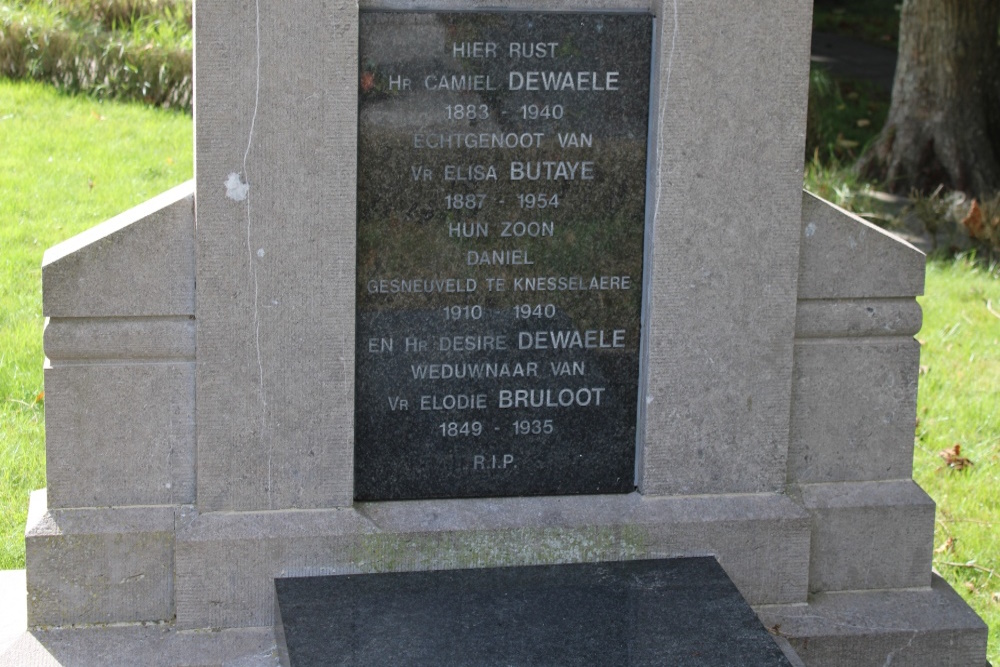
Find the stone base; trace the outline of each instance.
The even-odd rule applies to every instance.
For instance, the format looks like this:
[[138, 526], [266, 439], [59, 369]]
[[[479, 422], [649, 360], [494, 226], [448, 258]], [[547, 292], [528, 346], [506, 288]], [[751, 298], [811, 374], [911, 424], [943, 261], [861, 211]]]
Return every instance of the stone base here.
[[273, 580], [280, 577], [626, 560], [714, 555], [751, 605], [805, 602], [809, 586], [810, 515], [789, 498], [774, 493], [685, 497], [651, 497], [638, 494], [363, 503], [340, 509], [198, 514], [192, 507], [155, 507], [48, 509], [44, 489], [32, 495], [26, 542], [30, 622], [32, 626], [173, 621], [182, 629], [271, 626], [273, 615]]
[[[834, 593], [816, 596], [810, 604], [758, 606], [758, 616], [770, 630], [779, 625], [778, 645], [790, 641], [807, 667], [860, 667], [890, 664], [923, 667], [979, 667], [985, 663], [987, 628], [945, 582], [935, 577], [931, 589], [897, 592]], [[148, 667], [279, 667], [273, 626], [215, 631], [180, 631], [169, 624], [132, 624], [24, 631], [5, 649], [0, 647], [0, 667], [88, 667], [99, 664], [111, 667], [141, 665]], [[0, 626], [7, 628], [11, 619], [24, 619], [24, 598], [0, 601]]]
[[283, 577], [714, 555], [768, 628], [775, 628], [809, 667], [882, 665], [979, 666], [985, 663], [987, 628], [959, 596], [935, 576], [931, 587], [809, 594], [811, 548], [836, 545], [811, 528], [816, 511], [846, 512], [848, 518], [877, 506], [913, 513], [915, 525], [922, 525], [931, 503], [911, 483], [881, 485], [851, 484], [859, 493], [827, 503], [823, 484], [804, 492], [805, 509], [786, 495], [760, 494], [669, 497], [629, 495], [359, 503], [344, 509], [198, 513], [191, 507], [143, 507], [60, 510], [45, 508], [45, 490], [33, 494], [27, 533], [29, 622], [33, 628], [0, 656], [0, 665], [60, 665], [121, 664], [178, 665], [273, 665], [274, 579]]
[[985, 663], [988, 627], [944, 580], [934, 574], [930, 588], [898, 591], [869, 591], [826, 593], [813, 596], [808, 605], [778, 605], [757, 607], [756, 612], [766, 627], [787, 639], [808, 667], [878, 667], [890, 664], [894, 667], [977, 667]]
[[0, 657], [0, 667], [134, 667], [138, 665], [145, 667], [279, 667], [273, 628], [245, 628], [220, 631], [178, 631], [166, 623], [149, 625], [97, 626], [75, 628], [62, 628], [24, 632]]
[[809, 667], [884, 665], [979, 667], [985, 663], [987, 628], [958, 595], [937, 577], [930, 587], [809, 594], [811, 511], [827, 510], [865, 517], [870, 506], [913, 508], [914, 525], [923, 524], [928, 501], [908, 484], [882, 486], [865, 483], [857, 501], [830, 503], [822, 493], [808, 493], [806, 510], [786, 495], [758, 494], [664, 497], [629, 495], [359, 503], [348, 509], [197, 513], [190, 507], [142, 507], [61, 510], [45, 508], [45, 491], [33, 493], [27, 534], [29, 621], [33, 628], [0, 656], [0, 665], [275, 665], [273, 626], [273, 580], [283, 577], [714, 555], [768, 628], [776, 628]]
[[801, 485], [802, 504], [813, 518], [810, 569], [810, 593], [843, 591], [917, 589], [929, 587], [931, 579], [935, 505], [932, 499], [912, 480]]
[[183, 629], [267, 626], [273, 622], [273, 579], [285, 577], [626, 560], [714, 555], [749, 604], [804, 602], [807, 596], [810, 521], [807, 513], [785, 496], [770, 494], [657, 498], [632, 494], [627, 495], [476, 499], [359, 503], [350, 508], [327, 510], [191, 514], [179, 517], [175, 546], [176, 624]]
[[174, 615], [173, 564], [174, 552], [174, 509], [170, 507], [143, 507], [46, 510], [46, 491], [42, 489], [31, 494], [25, 539], [26, 553], [29, 624], [36, 627], [80, 624], [170, 621]]

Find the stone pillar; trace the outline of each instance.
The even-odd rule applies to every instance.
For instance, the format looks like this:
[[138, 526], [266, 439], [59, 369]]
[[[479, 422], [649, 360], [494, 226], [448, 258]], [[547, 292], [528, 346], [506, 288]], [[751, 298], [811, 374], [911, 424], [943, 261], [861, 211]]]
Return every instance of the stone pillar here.
[[196, 126], [198, 337], [197, 392], [198, 448], [197, 506], [200, 511], [311, 508], [350, 505], [353, 494], [353, 410], [355, 215], [357, 6], [352, 2], [297, 0], [290, 2], [234, 2], [199, 4], [196, 10], [197, 61]]

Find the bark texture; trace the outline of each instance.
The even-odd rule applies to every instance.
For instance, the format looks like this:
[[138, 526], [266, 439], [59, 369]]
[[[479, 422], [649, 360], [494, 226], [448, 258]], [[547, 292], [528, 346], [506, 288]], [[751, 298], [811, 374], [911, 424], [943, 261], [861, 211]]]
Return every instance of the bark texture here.
[[877, 140], [861, 160], [859, 166], [864, 175], [881, 180], [893, 191], [905, 193], [913, 188], [928, 192], [940, 184], [981, 197], [1000, 189], [1000, 50], [997, 42], [1000, 23], [1000, 0], [905, 0], [902, 9], [897, 67], [887, 122]]

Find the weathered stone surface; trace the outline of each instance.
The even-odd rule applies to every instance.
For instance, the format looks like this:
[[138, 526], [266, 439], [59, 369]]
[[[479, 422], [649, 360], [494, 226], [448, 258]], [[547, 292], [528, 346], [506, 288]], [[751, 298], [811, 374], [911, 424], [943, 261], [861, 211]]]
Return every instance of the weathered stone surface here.
[[169, 624], [152, 624], [33, 629], [23, 633], [7, 651], [0, 651], [0, 665], [7, 667], [89, 667], [97, 665], [120, 667], [189, 667], [279, 667], [279, 661], [274, 649], [274, 628], [242, 628], [211, 632], [192, 632], [178, 631]]
[[190, 514], [179, 517], [176, 548], [176, 626], [182, 629], [273, 626], [273, 579], [277, 577], [355, 571], [366, 566], [358, 553], [368, 553], [360, 547], [376, 529], [349, 507], [322, 511], [293, 511]]
[[272, 580], [276, 577], [497, 566], [705, 555], [714, 554], [749, 602], [805, 601], [808, 573], [809, 515], [784, 496], [767, 494], [651, 499], [634, 494], [620, 495], [360, 503], [351, 508], [307, 512], [213, 513], [183, 518], [177, 534], [177, 624], [182, 628], [252, 626], [272, 623]]
[[32, 494], [25, 540], [26, 552], [29, 626], [53, 626], [94, 623], [112, 623], [171, 620], [174, 615], [173, 561], [174, 531], [174, 508], [165, 507], [71, 510], [47, 510], [44, 489]]
[[195, 482], [194, 363], [118, 364], [99, 364], [63, 365], [45, 370], [46, 406], [46, 453], [49, 508], [57, 508], [184, 504], [193, 502]]
[[917, 296], [923, 293], [925, 256], [917, 249], [887, 232], [852, 214], [807, 192], [803, 192], [800, 269], [799, 276], [799, 299], [882, 298]]
[[296, 2], [277, 5], [229, 2], [196, 12], [198, 95], [196, 99], [198, 343], [197, 400], [198, 442], [198, 506], [204, 510], [246, 510], [323, 507], [350, 504], [353, 494], [353, 429], [354, 302], [355, 230], [357, 106], [357, 5], [345, 0], [324, 3]]
[[789, 424], [784, 415], [789, 405], [798, 259], [802, 157], [808, 72], [810, 2], [782, 2], [763, 5], [712, 0], [707, 2], [653, 2], [657, 23], [648, 206], [649, 224], [646, 255], [648, 294], [645, 305], [643, 373], [640, 406], [639, 488], [647, 494], [731, 493], [781, 490], [784, 486]]
[[44, 332], [45, 355], [54, 367], [76, 362], [111, 361], [195, 361], [196, 323], [191, 315], [167, 317], [117, 318], [51, 318], [47, 321]]
[[903, 336], [916, 334], [922, 326], [922, 310], [914, 298], [900, 299], [844, 299], [800, 300], [797, 307], [796, 339], [817, 338], [881, 336]]
[[116, 317], [170, 315], [190, 315], [194, 313], [194, 181], [189, 181], [47, 250], [43, 259], [43, 312], [48, 317]]
[[979, 667], [986, 663], [987, 626], [940, 577], [933, 575], [931, 588], [920, 590], [825, 593], [810, 597], [810, 605], [781, 605], [756, 607], [757, 612], [765, 626], [787, 638], [808, 667], [883, 667], [887, 665], [910, 667]]
[[812, 516], [812, 532], [810, 566], [810, 592], [853, 590], [896, 589], [927, 587], [930, 583], [934, 527], [934, 502], [913, 481], [873, 482], [802, 485], [802, 502]]
[[790, 480], [804, 483], [893, 479], [908, 479], [911, 475], [919, 358], [919, 345], [913, 338], [853, 338], [798, 340], [795, 345], [795, 366], [793, 380], [792, 424], [788, 467]]

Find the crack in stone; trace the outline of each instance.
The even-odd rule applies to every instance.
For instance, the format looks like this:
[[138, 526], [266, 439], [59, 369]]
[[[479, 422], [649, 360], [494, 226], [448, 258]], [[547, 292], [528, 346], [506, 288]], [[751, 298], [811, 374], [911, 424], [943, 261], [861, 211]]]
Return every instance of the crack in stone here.
[[886, 660], [883, 665], [883, 667], [889, 667], [892, 663], [897, 653], [905, 650], [911, 646], [918, 634], [918, 632], [913, 630], [909, 640], [905, 645], [893, 650], [887, 655]]
[[[250, 274], [254, 290], [253, 313], [255, 353], [258, 370], [258, 398], [260, 405], [260, 436], [263, 440], [266, 436], [266, 411], [267, 405], [262, 357], [260, 342], [259, 289], [257, 260], [266, 254], [262, 248], [255, 254], [252, 245], [252, 215], [250, 186], [247, 170], [248, 160], [253, 141], [253, 136], [259, 105], [261, 52], [260, 45], [260, 2], [255, 0], [255, 98], [247, 144], [242, 163], [241, 182], [242, 194], [245, 195], [247, 223], [247, 251], [249, 259]], [[268, 438], [267, 484], [268, 508], [272, 508], [272, 444]], [[231, 182], [234, 175], [230, 175]]]

